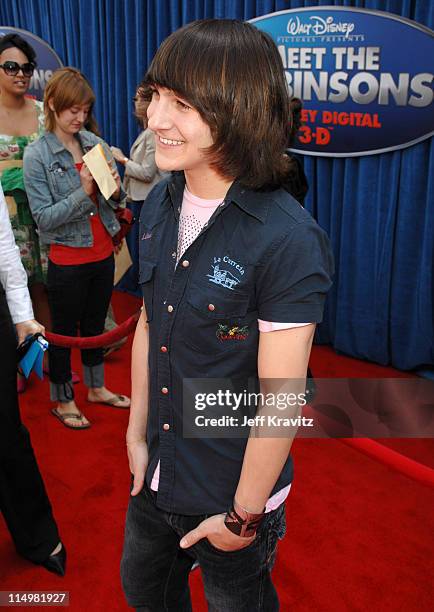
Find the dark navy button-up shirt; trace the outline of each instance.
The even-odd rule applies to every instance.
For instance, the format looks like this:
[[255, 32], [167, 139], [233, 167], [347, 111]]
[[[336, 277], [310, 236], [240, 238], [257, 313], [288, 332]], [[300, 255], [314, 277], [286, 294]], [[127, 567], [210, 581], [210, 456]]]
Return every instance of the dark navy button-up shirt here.
[[[146, 478], [149, 485], [159, 460], [160, 472], [157, 506], [163, 510], [183, 514], [219, 513], [227, 510], [235, 494], [241, 470], [247, 438], [184, 438], [183, 433], [183, 380], [190, 378], [257, 378], [258, 319], [279, 322], [321, 322], [325, 293], [330, 288], [333, 263], [328, 237], [307, 212], [283, 189], [267, 192], [254, 192], [235, 182], [228, 191], [224, 203], [217, 209], [196, 239], [176, 263], [179, 218], [185, 183], [184, 173], [174, 173], [154, 188], [143, 205], [140, 220], [140, 280], [149, 326], [149, 405], [147, 435], [149, 462]], [[274, 488], [273, 494], [292, 481], [292, 462], [289, 458]], [[241, 331], [233, 342], [224, 342], [225, 331], [234, 327]]]

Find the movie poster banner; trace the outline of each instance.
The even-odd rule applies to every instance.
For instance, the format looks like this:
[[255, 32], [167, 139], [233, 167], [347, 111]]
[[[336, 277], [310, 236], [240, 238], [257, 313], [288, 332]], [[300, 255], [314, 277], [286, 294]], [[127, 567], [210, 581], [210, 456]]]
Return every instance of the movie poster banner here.
[[250, 20], [254, 25], [270, 34], [277, 45], [282, 58], [290, 94], [303, 100], [302, 126], [293, 147], [294, 152], [320, 156], [358, 156], [379, 153], [407, 147], [430, 137], [434, 132], [433, 82], [434, 78], [434, 32], [425, 26], [390, 13], [360, 9], [326, 6], [282, 11]]

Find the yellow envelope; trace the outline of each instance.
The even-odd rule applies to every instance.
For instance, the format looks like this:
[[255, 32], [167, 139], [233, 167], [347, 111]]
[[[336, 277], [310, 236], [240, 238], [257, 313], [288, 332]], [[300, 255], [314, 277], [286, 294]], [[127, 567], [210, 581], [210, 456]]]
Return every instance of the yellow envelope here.
[[88, 168], [105, 199], [109, 199], [116, 190], [117, 186], [115, 181], [111, 173], [111, 170], [106, 158], [103, 147], [99, 143], [83, 156], [83, 160]]
[[127, 244], [125, 238], [124, 238], [122, 242], [122, 246], [121, 251], [114, 255], [115, 259], [114, 285], [116, 285], [131, 266], [133, 262], [132, 261]]

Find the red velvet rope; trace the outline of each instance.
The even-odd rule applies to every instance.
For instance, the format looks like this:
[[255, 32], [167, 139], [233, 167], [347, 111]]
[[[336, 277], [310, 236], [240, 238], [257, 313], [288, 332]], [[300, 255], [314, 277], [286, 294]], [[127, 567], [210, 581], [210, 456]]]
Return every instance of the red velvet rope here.
[[357, 439], [341, 438], [340, 441], [349, 446], [377, 460], [385, 465], [394, 469], [402, 474], [434, 489], [434, 469], [422, 464], [383, 445], [370, 439]]
[[[394, 469], [402, 474], [430, 487], [434, 488], [434, 470], [427, 466], [419, 463], [408, 457], [370, 439], [340, 438], [341, 442], [377, 460], [385, 465]], [[69, 337], [47, 332], [45, 335], [48, 341], [56, 346], [82, 349], [103, 347], [115, 342], [126, 336], [134, 330], [141, 313], [140, 310], [114, 329], [101, 335], [92, 337]]]
[[61, 347], [87, 349], [104, 347], [117, 341], [125, 337], [134, 330], [141, 313], [140, 310], [114, 329], [98, 336], [86, 337], [70, 337], [52, 333], [47, 331], [45, 335], [49, 343]]

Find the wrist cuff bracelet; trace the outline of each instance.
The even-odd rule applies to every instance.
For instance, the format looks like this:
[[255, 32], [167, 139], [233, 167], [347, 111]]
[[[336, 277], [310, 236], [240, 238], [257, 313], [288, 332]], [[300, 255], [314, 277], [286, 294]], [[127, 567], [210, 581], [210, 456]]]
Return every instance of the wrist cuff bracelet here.
[[250, 537], [255, 535], [264, 517], [264, 512], [260, 513], [251, 513], [246, 510], [237, 504], [238, 503], [234, 500], [233, 505], [227, 513], [225, 519], [225, 525], [233, 534], [243, 537]]

